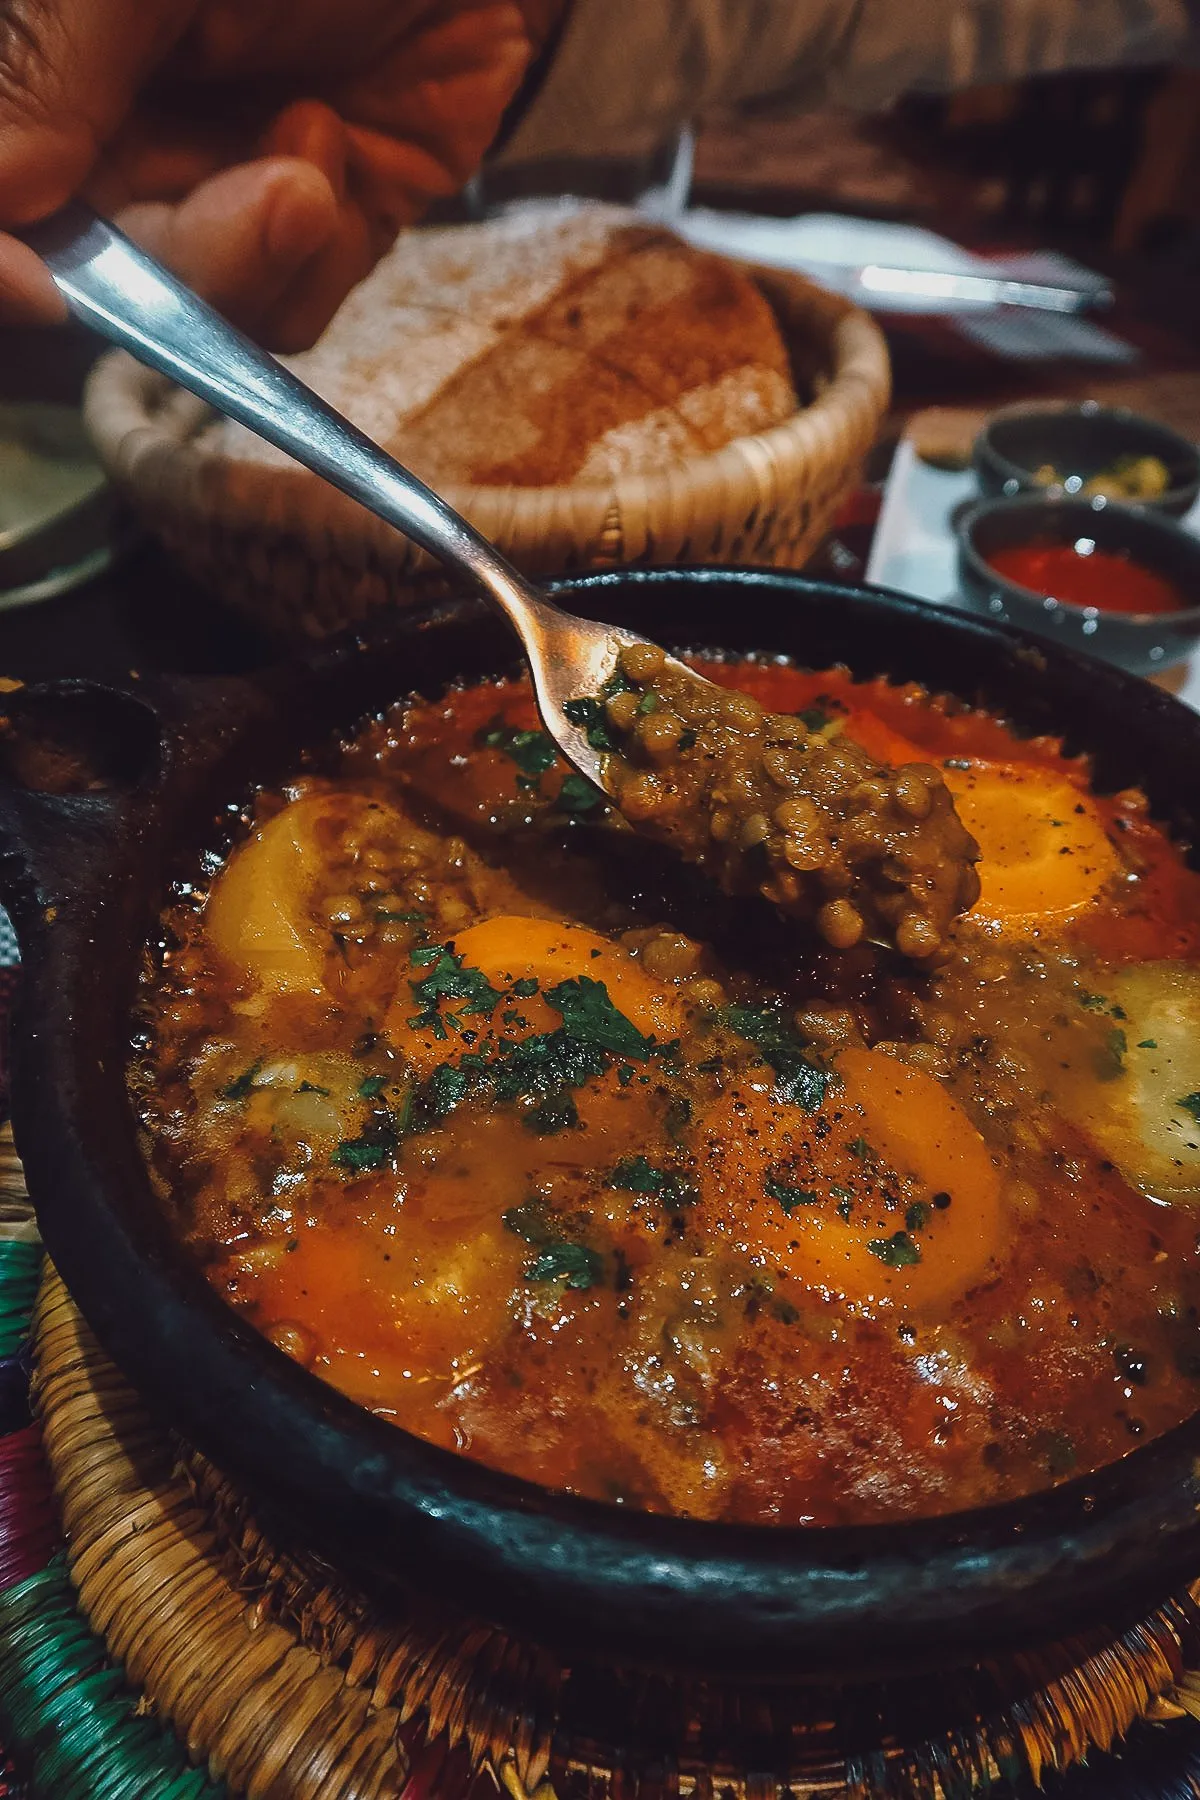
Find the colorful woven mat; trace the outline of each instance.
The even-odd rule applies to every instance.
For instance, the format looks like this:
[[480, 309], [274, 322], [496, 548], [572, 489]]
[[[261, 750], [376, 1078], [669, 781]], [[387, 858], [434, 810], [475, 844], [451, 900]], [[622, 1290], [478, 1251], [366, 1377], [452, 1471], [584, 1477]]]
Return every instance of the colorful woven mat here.
[[[831, 1782], [782, 1789], [771, 1773], [737, 1779], [581, 1762], [567, 1740], [553, 1747], [550, 1782], [523, 1784], [510, 1763], [474, 1761], [456, 1693], [436, 1694], [454, 1665], [427, 1670], [423, 1694], [398, 1674], [400, 1700], [383, 1706], [378, 1673], [345, 1704], [347, 1678], [296, 1638], [286, 1660], [307, 1659], [311, 1697], [285, 1717], [271, 1639], [286, 1636], [245, 1587], [225, 1597], [226, 1620], [252, 1639], [253, 1683], [228, 1656], [202, 1657], [185, 1599], [199, 1593], [191, 1568], [211, 1584], [220, 1579], [209, 1549], [213, 1511], [178, 1536], [179, 1553], [149, 1550], [155, 1530], [174, 1526], [162, 1499], [174, 1456], [165, 1439], [132, 1414], [135, 1397], [93, 1350], [91, 1399], [83, 1394], [84, 1362], [39, 1356], [40, 1395], [57, 1478], [53, 1476], [29, 1402], [31, 1314], [40, 1317], [39, 1349], [49, 1349], [55, 1331], [81, 1346], [88, 1335], [56, 1277], [38, 1293], [42, 1259], [9, 1133], [0, 1131], [0, 1747], [0, 1800], [234, 1800], [307, 1800], [339, 1763], [338, 1793], [404, 1800], [480, 1800], [493, 1780], [514, 1800], [548, 1800], [801, 1800], [979, 1800], [1029, 1800], [1030, 1744], [1058, 1746], [1037, 1765], [1041, 1791], [1054, 1800], [1200, 1800], [1200, 1630], [1194, 1590], [1100, 1653], [1017, 1703], [1008, 1718], [1025, 1752], [988, 1772], [971, 1746], [979, 1718], [943, 1740], [916, 1783], [910, 1763], [872, 1754]], [[58, 1494], [69, 1518], [76, 1578], [94, 1587], [101, 1560], [119, 1555], [135, 1572], [135, 1595], [121, 1624], [92, 1609], [108, 1640], [88, 1623], [60, 1541]], [[200, 1697], [189, 1708], [161, 1682], [142, 1690], [144, 1651], [155, 1631], [190, 1640]], [[370, 1662], [368, 1634], [343, 1611], [323, 1625], [355, 1637], [350, 1664]], [[111, 1437], [104, 1466], [80, 1453], [89, 1405], [91, 1422]], [[316, 1785], [294, 1785], [286, 1765], [297, 1746]], [[1160, 1673], [1135, 1692], [1150, 1649]], [[60, 1394], [84, 1400], [74, 1411], [51, 1394], [51, 1368]], [[61, 1484], [68, 1463], [83, 1472], [71, 1490]], [[135, 1681], [108, 1645], [115, 1643], [138, 1671]], [[187, 1746], [159, 1714], [158, 1705], [188, 1737]], [[129, 1497], [113, 1472], [124, 1457]], [[260, 1540], [260, 1556], [277, 1565], [277, 1552]], [[331, 1700], [347, 1714], [335, 1730]], [[161, 1578], [165, 1560], [172, 1561], [174, 1580]], [[1097, 1739], [1120, 1747], [1098, 1754]], [[1141, 1665], [1127, 1654], [1137, 1638]], [[228, 1755], [235, 1736], [243, 1754]]]
[[18, 1785], [9, 1761], [0, 1751], [0, 1795], [26, 1793], [52, 1800], [197, 1800], [224, 1792], [191, 1764], [181, 1743], [156, 1720], [139, 1715], [139, 1701], [102, 1643], [81, 1616], [60, 1548], [54, 1499], [39, 1426], [29, 1420], [27, 1342], [42, 1253], [25, 1219], [0, 1218], [0, 1744], [11, 1747], [26, 1788]]

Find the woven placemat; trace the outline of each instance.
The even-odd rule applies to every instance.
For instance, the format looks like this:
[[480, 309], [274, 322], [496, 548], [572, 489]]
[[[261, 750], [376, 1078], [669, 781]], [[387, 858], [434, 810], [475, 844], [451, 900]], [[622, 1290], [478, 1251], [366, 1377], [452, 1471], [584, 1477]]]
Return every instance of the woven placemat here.
[[597, 1666], [570, 1667], [477, 1621], [446, 1617], [426, 1602], [386, 1611], [303, 1550], [281, 1548], [234, 1485], [163, 1432], [98, 1348], [54, 1271], [43, 1263], [10, 1138], [0, 1133], [0, 1745], [0, 1792], [48, 1800], [193, 1800], [242, 1795], [258, 1800], [485, 1800], [735, 1800], [1010, 1800], [1042, 1789], [1071, 1800], [1163, 1800], [1200, 1794], [1200, 1583], [1118, 1638], [1081, 1641], [944, 1679], [863, 1689], [725, 1690]]

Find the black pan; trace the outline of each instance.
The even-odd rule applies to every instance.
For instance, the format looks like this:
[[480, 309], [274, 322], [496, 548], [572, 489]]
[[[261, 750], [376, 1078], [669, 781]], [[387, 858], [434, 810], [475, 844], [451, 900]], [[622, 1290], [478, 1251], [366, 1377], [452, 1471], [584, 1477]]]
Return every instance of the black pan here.
[[[1019, 1503], [933, 1520], [836, 1530], [747, 1528], [645, 1515], [552, 1493], [432, 1447], [369, 1415], [284, 1357], [224, 1304], [174, 1242], [143, 1166], [124, 1078], [138, 965], [171, 879], [194, 869], [256, 784], [278, 782], [306, 749], [404, 694], [509, 668], [515, 659], [507, 629], [472, 604], [398, 619], [380, 639], [323, 651], [253, 678], [116, 689], [66, 681], [12, 694], [0, 792], [0, 889], [15, 919], [27, 968], [13, 1042], [15, 1134], [48, 1249], [100, 1341], [168, 1422], [254, 1492], [278, 1522], [373, 1584], [411, 1584], [559, 1648], [766, 1680], [910, 1671], [921, 1663], [949, 1665], [1104, 1622], [1120, 1624], [1200, 1568], [1200, 1415], [1104, 1471]], [[642, 629], [672, 646], [784, 652], [813, 667], [845, 661], [857, 675], [911, 678], [999, 708], [1024, 732], [1053, 731], [1093, 757], [1099, 787], [1143, 786], [1158, 817], [1189, 844], [1200, 838], [1200, 718], [1141, 681], [974, 618], [876, 592], [824, 586], [781, 573], [721, 569], [600, 574], [559, 586], [569, 606]]]

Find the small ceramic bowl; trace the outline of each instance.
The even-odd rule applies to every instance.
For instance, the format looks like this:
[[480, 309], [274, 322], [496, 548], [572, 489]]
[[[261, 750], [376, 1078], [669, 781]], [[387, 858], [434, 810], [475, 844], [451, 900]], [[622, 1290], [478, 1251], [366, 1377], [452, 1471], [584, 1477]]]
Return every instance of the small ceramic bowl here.
[[[973, 609], [996, 621], [1010, 623], [1064, 643], [1136, 674], [1151, 674], [1186, 659], [1200, 639], [1200, 541], [1160, 513], [1113, 504], [1102, 499], [1048, 499], [1025, 494], [1015, 498], [984, 501], [967, 512], [957, 524], [960, 587]], [[1120, 555], [1173, 583], [1188, 604], [1178, 610], [1164, 613], [1116, 612], [1068, 603], [1018, 584], [991, 567], [989, 557], [1002, 550], [1075, 544], [1082, 538], [1090, 539], [1098, 550]]]
[[[993, 414], [976, 439], [972, 458], [980, 486], [986, 495], [1009, 496], [1027, 492], [1074, 495], [1088, 479], [1111, 469], [1122, 457], [1155, 457], [1167, 467], [1170, 484], [1162, 494], [1136, 502], [1179, 517], [1188, 512], [1200, 494], [1200, 452], [1193, 443], [1163, 424], [1123, 408], [1110, 408], [1088, 402], [1004, 408]], [[1035, 479], [1036, 471], [1049, 466], [1063, 475], [1062, 485], [1049, 487]]]

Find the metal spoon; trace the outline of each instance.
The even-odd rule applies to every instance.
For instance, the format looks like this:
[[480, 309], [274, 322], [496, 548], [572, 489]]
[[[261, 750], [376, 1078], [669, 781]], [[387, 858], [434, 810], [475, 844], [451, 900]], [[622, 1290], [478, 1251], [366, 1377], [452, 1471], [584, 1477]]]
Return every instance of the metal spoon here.
[[22, 233], [47, 266], [70, 311], [90, 328], [242, 424], [362, 504], [461, 575], [506, 616], [519, 637], [531, 670], [536, 700], [545, 727], [568, 761], [603, 789], [602, 755], [563, 711], [566, 700], [596, 693], [614, 671], [621, 646], [648, 642], [631, 631], [566, 614], [518, 572], [460, 515], [281, 365], [234, 328], [152, 257], [79, 202]]

